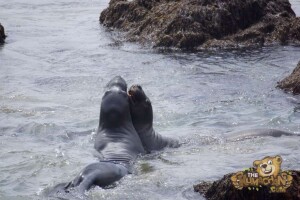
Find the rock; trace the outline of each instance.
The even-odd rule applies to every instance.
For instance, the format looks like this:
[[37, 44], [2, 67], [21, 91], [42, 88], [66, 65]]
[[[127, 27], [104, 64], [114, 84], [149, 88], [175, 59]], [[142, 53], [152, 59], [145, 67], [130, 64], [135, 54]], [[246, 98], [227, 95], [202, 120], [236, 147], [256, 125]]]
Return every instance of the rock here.
[[5, 33], [4, 28], [1, 24], [0, 22], [0, 44], [3, 44], [6, 37]]
[[248, 188], [244, 188], [241, 190], [236, 189], [232, 184], [230, 177], [234, 174], [227, 174], [221, 179], [211, 183], [204, 182], [194, 186], [194, 191], [199, 193], [204, 196], [209, 200], [229, 200], [227, 199], [234, 200], [273, 200], [300, 200], [300, 171], [291, 170], [293, 178], [292, 185], [287, 189], [285, 193], [270, 193], [268, 188], [263, 186], [258, 190], [248, 190]]
[[290, 75], [278, 83], [277, 87], [281, 88], [282, 89], [287, 92], [290, 92], [295, 95], [300, 94], [300, 61], [297, 66]]
[[296, 17], [288, 0], [129, 0], [111, 0], [108, 7], [101, 14], [100, 21], [103, 25], [121, 30], [126, 32], [126, 39], [130, 41], [137, 41], [142, 43], [146, 43], [150, 42], [154, 47], [173, 47], [181, 49], [223, 48], [235, 48], [243, 46], [259, 46], [276, 42], [281, 44], [294, 43], [300, 43], [300, 19]]

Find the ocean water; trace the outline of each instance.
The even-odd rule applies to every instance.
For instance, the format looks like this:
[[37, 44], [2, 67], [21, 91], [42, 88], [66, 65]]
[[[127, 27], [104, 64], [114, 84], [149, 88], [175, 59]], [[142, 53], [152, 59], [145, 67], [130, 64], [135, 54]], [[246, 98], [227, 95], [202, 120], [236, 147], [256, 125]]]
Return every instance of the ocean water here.
[[[119, 40], [116, 32], [111, 32], [99, 24], [99, 14], [108, 4], [108, 0], [96, 1], [63, 0], [59, 1], [43, 0], [8, 0], [0, 2], [0, 21], [5, 26], [8, 37], [5, 45], [0, 47], [0, 200], [35, 199], [43, 199], [42, 192], [55, 184], [72, 180], [84, 166], [97, 161], [93, 148], [94, 136], [98, 123], [100, 105], [104, 86], [114, 75], [122, 75], [129, 84], [140, 83], [153, 103], [155, 129], [163, 135], [180, 139], [184, 143], [179, 149], [169, 149], [139, 158], [135, 164], [135, 173], [124, 178], [114, 188], [108, 189], [95, 188], [87, 193], [89, 199], [201, 199], [200, 195], [193, 192], [192, 185], [205, 181], [215, 180], [227, 173], [237, 171], [252, 166], [253, 161], [268, 155], [281, 155], [283, 159], [282, 169], [299, 169], [300, 159], [300, 137], [289, 137], [285, 136], [278, 138], [264, 137], [232, 142], [227, 141], [223, 138], [235, 131], [257, 128], [275, 128], [300, 134], [300, 98], [283, 92], [275, 88], [277, 82], [289, 74], [293, 70], [300, 59], [300, 46], [276, 46], [236, 51], [209, 51], [194, 53], [170, 52], [162, 52]], [[300, 16], [300, 0], [291, 0], [293, 9]]]

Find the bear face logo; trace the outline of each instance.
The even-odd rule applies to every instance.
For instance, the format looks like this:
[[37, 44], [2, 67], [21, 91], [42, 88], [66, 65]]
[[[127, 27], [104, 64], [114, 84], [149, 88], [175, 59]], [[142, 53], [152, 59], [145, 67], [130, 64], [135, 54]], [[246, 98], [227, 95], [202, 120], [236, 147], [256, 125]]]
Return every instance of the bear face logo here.
[[257, 160], [253, 162], [253, 166], [255, 167], [258, 173], [261, 177], [265, 177], [272, 176], [277, 177], [281, 170], [281, 166], [282, 160], [281, 156], [277, 156], [273, 157], [267, 156], [269, 157], [266, 157], [261, 160]]

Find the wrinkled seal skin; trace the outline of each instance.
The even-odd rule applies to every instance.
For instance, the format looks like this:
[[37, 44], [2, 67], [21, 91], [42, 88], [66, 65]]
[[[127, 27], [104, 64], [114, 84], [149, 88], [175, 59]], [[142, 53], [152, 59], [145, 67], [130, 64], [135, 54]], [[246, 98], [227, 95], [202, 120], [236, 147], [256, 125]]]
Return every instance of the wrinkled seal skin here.
[[176, 140], [170, 138], [164, 137], [154, 131], [153, 126], [153, 112], [151, 103], [149, 99], [144, 92], [140, 85], [132, 85], [128, 93], [130, 98], [130, 110], [134, 127], [138, 133], [144, 147], [147, 152], [164, 149], [162, 148], [167, 147], [179, 147], [179, 142]]
[[106, 87], [106, 91], [102, 99], [99, 124], [94, 146], [97, 151], [103, 156], [99, 163], [93, 163], [84, 168], [80, 174], [71, 182], [57, 185], [47, 196], [54, 196], [58, 193], [68, 193], [69, 190], [74, 189], [81, 193], [83, 193], [92, 187], [95, 186], [105, 187], [117, 181], [130, 172], [130, 167], [139, 154], [143, 154], [145, 152], [140, 139], [134, 127], [131, 119], [129, 103], [129, 98], [126, 91], [127, 89], [127, 84], [121, 77], [117, 76], [108, 83]]
[[105, 92], [102, 102], [101, 107], [99, 127], [95, 143], [95, 149], [102, 153], [104, 160], [108, 161], [121, 162], [126, 165], [135, 160], [139, 153], [140, 154], [145, 153], [140, 139], [133, 125], [131, 117], [129, 103], [129, 99], [126, 91], [127, 87], [125, 81], [120, 77], [115, 77], [108, 85], [109, 90]]

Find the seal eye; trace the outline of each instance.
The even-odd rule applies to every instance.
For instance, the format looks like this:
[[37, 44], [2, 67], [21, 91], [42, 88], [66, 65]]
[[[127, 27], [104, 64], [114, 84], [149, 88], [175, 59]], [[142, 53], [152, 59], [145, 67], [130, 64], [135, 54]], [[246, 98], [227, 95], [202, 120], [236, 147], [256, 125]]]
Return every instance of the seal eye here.
[[268, 162], [269, 165], [272, 165], [272, 161], [270, 159]]

